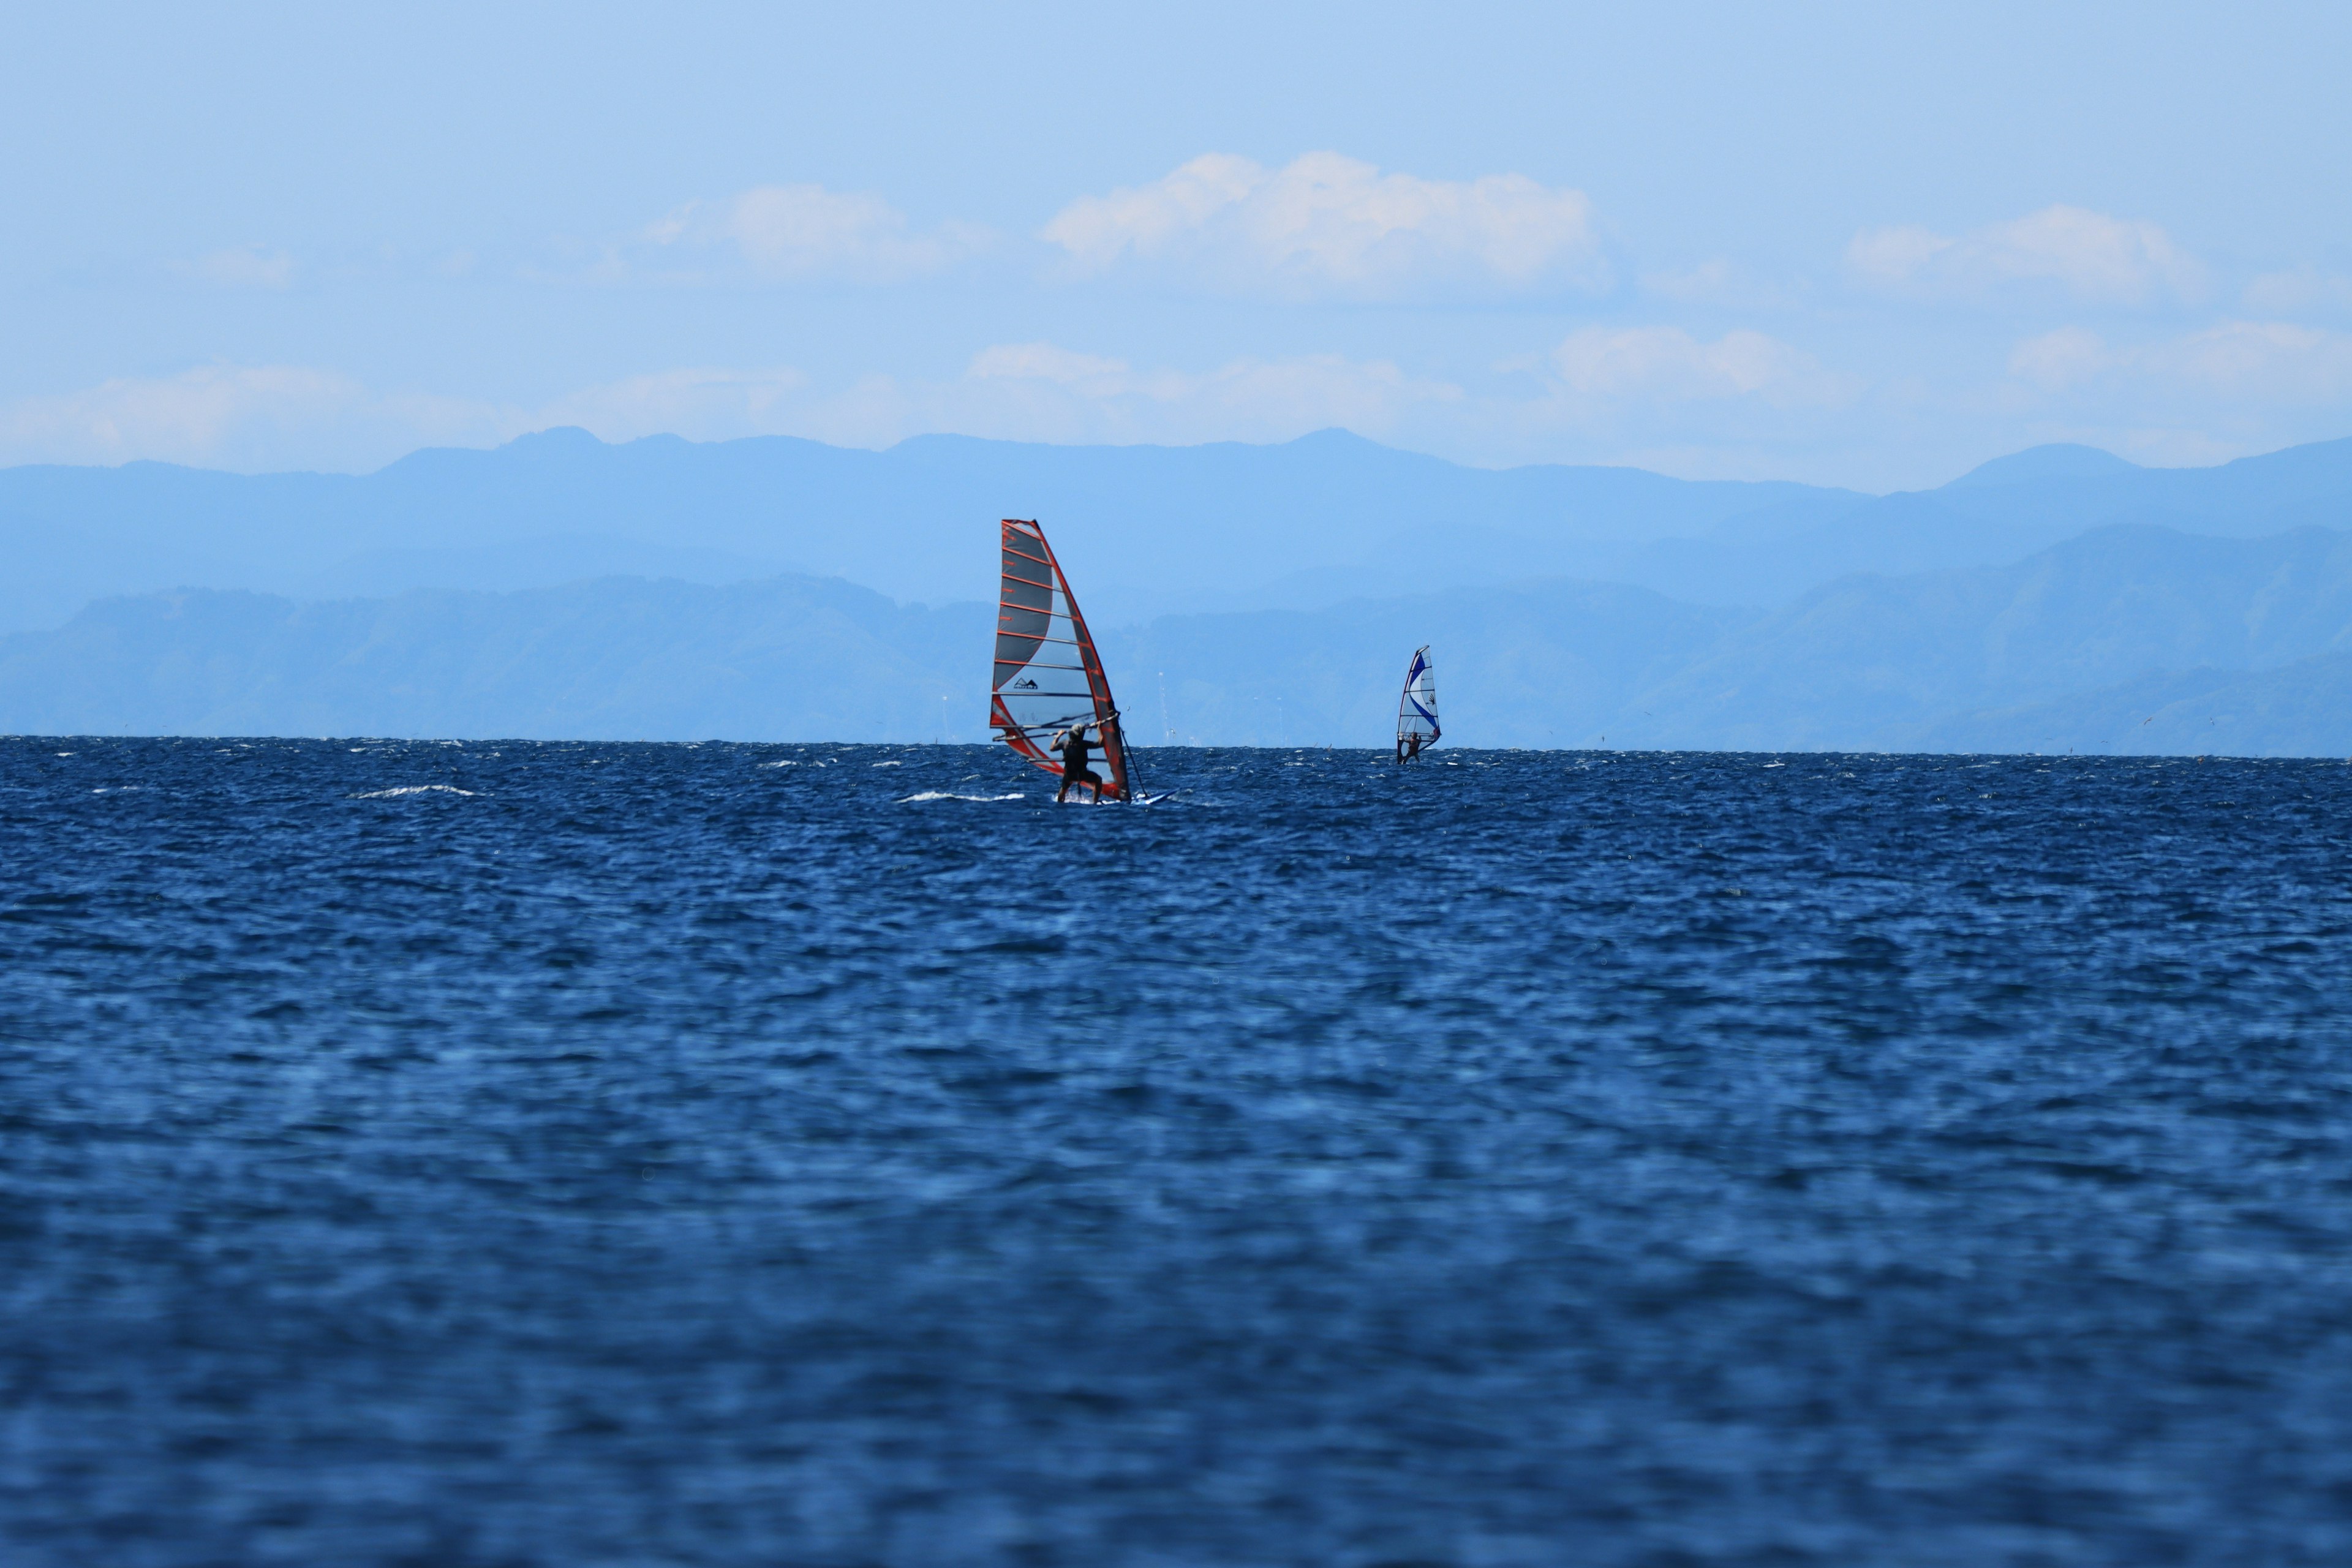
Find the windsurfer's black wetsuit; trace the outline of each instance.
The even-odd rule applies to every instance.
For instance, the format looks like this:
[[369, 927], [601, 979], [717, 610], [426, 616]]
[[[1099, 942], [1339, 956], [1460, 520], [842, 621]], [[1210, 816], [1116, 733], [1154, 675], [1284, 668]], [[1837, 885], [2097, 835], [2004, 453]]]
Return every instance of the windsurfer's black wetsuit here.
[[1059, 749], [1063, 761], [1062, 784], [1056, 798], [1063, 799], [1073, 785], [1083, 784], [1089, 786], [1099, 795], [1101, 781], [1088, 766], [1090, 747], [1085, 736], [1084, 727], [1080, 726], [1067, 731]]

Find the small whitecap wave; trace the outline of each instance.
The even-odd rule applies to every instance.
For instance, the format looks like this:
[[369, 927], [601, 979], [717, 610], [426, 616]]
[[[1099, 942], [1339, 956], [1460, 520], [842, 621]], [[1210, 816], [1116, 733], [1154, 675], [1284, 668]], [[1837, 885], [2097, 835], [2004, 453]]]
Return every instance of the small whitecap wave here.
[[897, 760], [887, 760], [874, 763], [870, 765], [877, 768], [888, 767], [896, 767], [903, 765], [901, 762]]
[[901, 804], [908, 804], [940, 800], [955, 800], [983, 803], [1028, 799], [1024, 794], [1017, 793], [999, 795], [973, 795], [947, 791], [925, 791], [902, 798]]
[[373, 792], [368, 792], [349, 797], [355, 799], [383, 799], [436, 793], [471, 797], [478, 793], [451, 785], [436, 784], [420, 785], [401, 786]]

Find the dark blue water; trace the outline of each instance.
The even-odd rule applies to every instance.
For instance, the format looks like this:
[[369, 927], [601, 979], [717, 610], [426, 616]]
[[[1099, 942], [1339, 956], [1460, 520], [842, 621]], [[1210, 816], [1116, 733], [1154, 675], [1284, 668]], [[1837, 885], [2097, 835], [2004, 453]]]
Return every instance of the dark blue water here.
[[1044, 780], [999, 750], [18, 740], [0, 743], [0, 1535], [8, 1564], [2343, 1564], [2352, 1555], [2352, 769], [2344, 763], [1452, 753], [1404, 773], [1360, 752], [1157, 752], [1160, 807], [1052, 808]]

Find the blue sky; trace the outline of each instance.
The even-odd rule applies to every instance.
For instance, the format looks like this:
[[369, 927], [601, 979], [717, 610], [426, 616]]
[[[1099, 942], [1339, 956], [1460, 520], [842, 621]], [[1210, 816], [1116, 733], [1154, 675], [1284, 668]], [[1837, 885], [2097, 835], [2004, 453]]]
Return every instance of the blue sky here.
[[1785, 477], [1880, 489], [1937, 483], [1987, 458], [2042, 440], [2087, 440], [2147, 463], [2199, 463], [2352, 432], [2352, 10], [2294, 5], [1866, 7], [1255, 5], [528, 7], [52, 7], [14, 19], [0, 77], [0, 462], [166, 459], [241, 468], [370, 468], [421, 444], [487, 445], [550, 424], [712, 438], [775, 431], [871, 447], [931, 429], [1060, 442], [1277, 440], [1328, 425], [1471, 462], [1623, 461], [1689, 476]]

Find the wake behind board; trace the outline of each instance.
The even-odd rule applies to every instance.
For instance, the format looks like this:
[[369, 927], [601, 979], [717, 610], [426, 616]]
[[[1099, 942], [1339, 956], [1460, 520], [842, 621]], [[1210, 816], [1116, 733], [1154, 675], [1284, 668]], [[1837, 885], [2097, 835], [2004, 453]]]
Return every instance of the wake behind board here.
[[1090, 805], [1099, 804], [1129, 804], [1139, 805], [1149, 805], [1167, 801], [1181, 792], [1168, 791], [1154, 793], [1138, 791], [1129, 796], [1117, 797], [1107, 795], [1099, 801], [1075, 793], [1055, 804], [1068, 805]]

